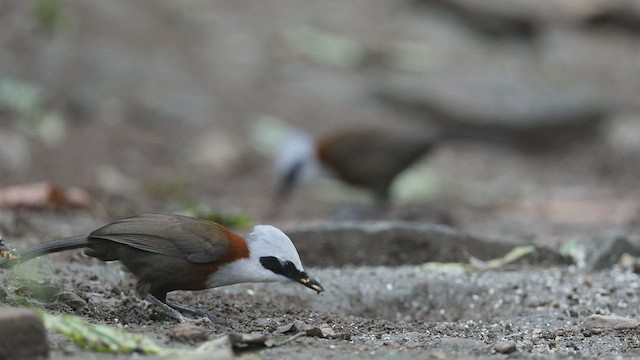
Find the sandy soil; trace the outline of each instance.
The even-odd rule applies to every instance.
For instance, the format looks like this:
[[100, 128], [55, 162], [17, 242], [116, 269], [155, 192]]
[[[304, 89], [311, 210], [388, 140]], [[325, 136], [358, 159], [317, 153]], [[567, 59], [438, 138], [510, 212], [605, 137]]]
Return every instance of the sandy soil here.
[[[510, 265], [500, 269], [466, 272], [448, 266], [402, 265], [402, 259], [392, 257], [388, 266], [351, 266], [348, 262], [327, 267], [313, 266], [320, 258], [333, 256], [302, 244], [301, 257], [311, 265], [308, 269], [328, 290], [320, 295], [296, 285], [250, 284], [198, 292], [176, 292], [169, 295], [171, 300], [205, 310], [215, 316], [216, 323], [196, 322], [211, 339], [230, 333], [262, 333], [278, 341], [286, 340], [291, 334], [275, 334], [276, 329], [294, 322], [301, 322], [311, 327], [331, 327], [340, 338], [301, 337], [278, 347], [258, 350], [261, 358], [297, 358], [302, 354], [307, 358], [366, 358], [387, 356], [437, 358], [445, 357], [480, 358], [491, 357], [502, 342], [516, 347], [516, 352], [527, 358], [568, 356], [633, 357], [638, 355], [639, 345], [635, 329], [599, 330], [587, 329], [581, 324], [592, 314], [638, 317], [640, 277], [627, 267], [616, 266], [603, 272], [587, 274], [573, 265], [561, 266]], [[0, 277], [7, 296], [2, 302], [14, 304], [21, 298], [54, 314], [70, 313], [80, 315], [92, 323], [104, 323], [147, 335], [163, 346], [193, 347], [204, 339], [188, 337], [176, 338], [176, 322], [157, 310], [154, 306], [137, 298], [134, 291], [134, 282], [117, 263], [105, 264], [74, 251], [54, 255], [22, 265]], [[66, 231], [81, 232], [93, 226], [93, 219], [81, 214], [30, 213], [29, 218], [43, 217], [36, 227], [31, 223], [31, 234], [56, 228], [56, 224], [67, 223]], [[79, 349], [65, 337], [51, 333], [53, 358], [112, 358]], [[48, 298], [32, 291], [24, 284], [29, 278], [51, 285], [50, 293], [59, 295]], [[87, 306], [73, 310], [78, 296]], [[392, 244], [386, 244], [390, 254], [399, 254]]]

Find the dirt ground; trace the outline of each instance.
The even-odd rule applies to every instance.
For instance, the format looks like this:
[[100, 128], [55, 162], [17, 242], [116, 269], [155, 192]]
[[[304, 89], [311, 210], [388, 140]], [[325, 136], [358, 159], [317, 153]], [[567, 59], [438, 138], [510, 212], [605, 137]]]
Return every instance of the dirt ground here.
[[[638, 355], [638, 338], [634, 329], [593, 332], [582, 329], [580, 325], [586, 316], [596, 313], [635, 316], [639, 304], [635, 293], [640, 285], [637, 275], [619, 270], [588, 276], [570, 269], [527, 269], [470, 274], [430, 273], [414, 268], [347, 268], [330, 270], [313, 269], [313, 273], [323, 280], [328, 290], [321, 300], [312, 299], [313, 294], [301, 296], [297, 288], [275, 290], [265, 286], [245, 286], [202, 293], [173, 295], [171, 299], [206, 309], [217, 317], [217, 324], [199, 324], [207, 329], [213, 337], [231, 332], [270, 333], [291, 322], [300, 321], [312, 326], [331, 326], [337, 333], [350, 335], [348, 341], [304, 337], [280, 347], [261, 351], [260, 358], [295, 358], [296, 354], [311, 358], [364, 358], [397, 355], [411, 357], [488, 356], [494, 353], [494, 344], [500, 341], [514, 342], [520, 354], [526, 357], [579, 354], [586, 356], [625, 355], [631, 358]], [[131, 285], [113, 266], [107, 269], [97, 265], [67, 265], [56, 262], [45, 267], [56, 266], [54, 278], [69, 281], [65, 287], [88, 301], [88, 307], [78, 313], [90, 321], [120, 326], [127, 330], [146, 334], [166, 345], [185, 346], [191, 342], [168, 340], [175, 323], [146, 303], [136, 300]], [[91, 355], [78, 349], [61, 336], [51, 336], [54, 357], [84, 358]], [[44, 304], [47, 311], [68, 313], [71, 309], [61, 304]], [[389, 295], [386, 283], [399, 285], [398, 293]], [[351, 304], [360, 301], [369, 302], [369, 308]], [[341, 302], [341, 312], [332, 311], [332, 305]], [[403, 282], [411, 282], [414, 289], [402, 289]], [[284, 339], [287, 335], [275, 335], [275, 339]]]
[[[515, 345], [518, 356], [525, 358], [574, 357], [633, 358], [638, 356], [639, 343], [636, 329], [593, 329], [582, 326], [586, 318], [595, 314], [638, 318], [640, 278], [629, 264], [617, 265], [599, 272], [587, 273], [575, 265], [514, 264], [499, 268], [466, 272], [454, 267], [421, 265], [412, 260], [407, 264], [406, 250], [419, 253], [426, 250], [419, 248], [407, 250], [407, 242], [388, 243], [369, 246], [365, 237], [361, 246], [378, 255], [381, 246], [385, 247], [385, 266], [350, 264], [350, 257], [337, 257], [331, 247], [321, 247], [299, 240], [298, 246], [308, 272], [318, 279], [328, 291], [319, 295], [297, 285], [249, 284], [198, 292], [177, 292], [170, 294], [170, 300], [200, 308], [214, 315], [217, 321], [213, 324], [202, 321], [196, 323], [210, 339], [230, 333], [261, 333], [281, 342], [292, 335], [273, 333], [280, 327], [297, 321], [312, 327], [331, 327], [340, 338], [301, 337], [278, 347], [255, 350], [260, 358], [340, 358], [398, 357], [403, 358], [491, 358], [502, 344]], [[118, 264], [105, 264], [83, 256], [76, 251], [47, 256], [2, 274], [1, 281], [7, 295], [3, 302], [13, 304], [21, 298], [54, 314], [78, 314], [91, 323], [104, 323], [149, 336], [163, 346], [190, 347], [202, 342], [202, 338], [176, 337], [176, 322], [135, 296], [134, 282]], [[4, 228], [23, 235], [21, 245], [36, 242], [52, 233], [81, 233], [97, 226], [96, 220], [82, 212], [15, 211], [3, 210]], [[542, 223], [537, 229], [510, 221], [511, 240], [527, 244], [531, 242], [527, 236], [513, 236], [524, 232], [544, 239], [545, 232], [566, 239], [569, 233], [588, 244], [587, 225]], [[110, 355], [90, 353], [79, 348], [60, 335], [50, 333], [52, 358], [114, 358]], [[24, 279], [44, 281], [54, 287], [53, 292], [75, 295], [42, 299], [23, 288]], [[476, 216], [478, 223], [472, 225], [506, 235], [505, 229], [480, 223], [486, 213]], [[394, 212], [415, 214], [421, 207], [398, 207]], [[74, 310], [76, 296], [87, 304], [80, 309]], [[332, 220], [317, 220], [310, 223], [332, 225]], [[334, 256], [330, 266], [318, 266]], [[546, 244], [555, 247], [555, 240]]]
[[[162, 346], [189, 347], [232, 333], [261, 333], [280, 342], [293, 335], [276, 331], [287, 324], [333, 329], [334, 338], [303, 336], [276, 347], [260, 348], [237, 355], [269, 359], [330, 358], [483, 359], [510, 356], [517, 358], [640, 358], [638, 327], [618, 323], [601, 327], [588, 325], [594, 315], [640, 319], [640, 279], [636, 252], [592, 272], [587, 266], [589, 256], [598, 251], [598, 239], [620, 234], [637, 250], [640, 243], [640, 164], [640, 128], [637, 113], [637, 26], [609, 26], [627, 13], [605, 13], [593, 29], [583, 24], [584, 11], [567, 5], [560, 17], [550, 6], [535, 14], [542, 19], [515, 14], [515, 23], [536, 27], [530, 37], [509, 34], [512, 15], [490, 8], [476, 20], [498, 15], [497, 28], [486, 34], [465, 26], [465, 16], [417, 9], [418, 1], [208, 1], [62, 1], [61, 15], [52, 10], [49, 28], [26, 21], [34, 12], [21, 0], [0, 4], [0, 82], [9, 77], [31, 83], [45, 95], [31, 116], [46, 114], [40, 119], [13, 114], [0, 93], [0, 186], [44, 181], [85, 189], [96, 202], [92, 210], [0, 208], [0, 233], [6, 242], [19, 249], [54, 238], [86, 233], [114, 219], [146, 212], [202, 211], [249, 215], [253, 223], [270, 223], [294, 235], [305, 269], [327, 289], [320, 295], [298, 285], [246, 284], [197, 292], [174, 292], [168, 299], [209, 312], [216, 322], [195, 322], [206, 336], [183, 335], [174, 321], [134, 294], [135, 282], [117, 263], [105, 264], [73, 251], [51, 255], [0, 273], [0, 304], [32, 304], [54, 314], [77, 314], [90, 323], [102, 323], [147, 335]], [[430, 116], [382, 103], [379, 94], [400, 65], [446, 79], [443, 93], [427, 92], [439, 100], [457, 92], [459, 74], [470, 74], [482, 87], [485, 74], [500, 84], [514, 80], [504, 74], [521, 72], [547, 81], [569, 96], [597, 93], [601, 97], [586, 104], [605, 104], [609, 112], [596, 137], [541, 152], [523, 152], [510, 147], [462, 142], [445, 143], [413, 166], [393, 194], [394, 205], [385, 211], [372, 210], [369, 196], [328, 179], [302, 185], [285, 206], [273, 211], [273, 159], [254, 140], [257, 120], [278, 119], [317, 133], [349, 124], [414, 124]], [[313, 226], [340, 227], [346, 219], [361, 225], [363, 218], [375, 224], [390, 221], [431, 226], [488, 240], [486, 248], [461, 245], [456, 257], [397, 235], [380, 242], [345, 231], [299, 236]], [[566, 98], [535, 89], [534, 105], [551, 103], [551, 110], [520, 101], [523, 93], [499, 95], [494, 108], [479, 101], [469, 113], [520, 121], [510, 110], [536, 118], [564, 120], [552, 110]], [[361, 64], [314, 54], [314, 48], [295, 48], [295, 35], [308, 34], [311, 27], [320, 34], [333, 34], [350, 49], [350, 39], [377, 54]], [[459, 264], [501, 257], [506, 246], [536, 245], [572, 262], [536, 260], [468, 270]], [[133, 357], [89, 352], [50, 331], [51, 359], [108, 359]], [[448, 106], [454, 114], [477, 97], [453, 96]], [[47, 289], [41, 294], [27, 286], [31, 280]], [[421, 54], [417, 59], [399, 59], [405, 51]], [[502, 92], [488, 87], [480, 95]]]

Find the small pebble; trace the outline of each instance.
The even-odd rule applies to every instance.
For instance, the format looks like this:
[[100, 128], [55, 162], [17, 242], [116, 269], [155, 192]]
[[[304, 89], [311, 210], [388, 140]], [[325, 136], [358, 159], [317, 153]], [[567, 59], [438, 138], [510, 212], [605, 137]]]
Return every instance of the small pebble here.
[[516, 343], [507, 341], [502, 341], [504, 342], [497, 342], [494, 346], [495, 351], [502, 354], [508, 354], [512, 353], [516, 351]]
[[606, 315], [599, 315], [595, 314], [588, 317], [584, 320], [580, 326], [582, 330], [612, 330], [631, 329], [635, 329], [640, 327], [640, 320], [635, 318], [622, 317], [618, 316]]
[[69, 306], [74, 310], [79, 310], [85, 308], [87, 304], [78, 294], [70, 292], [62, 292], [57, 294], [55, 298], [57, 302], [63, 303]]
[[193, 324], [187, 323], [182, 323], [175, 326], [169, 330], [167, 335], [172, 339], [178, 341], [191, 343], [200, 342], [208, 340], [209, 336], [209, 330], [205, 328]]

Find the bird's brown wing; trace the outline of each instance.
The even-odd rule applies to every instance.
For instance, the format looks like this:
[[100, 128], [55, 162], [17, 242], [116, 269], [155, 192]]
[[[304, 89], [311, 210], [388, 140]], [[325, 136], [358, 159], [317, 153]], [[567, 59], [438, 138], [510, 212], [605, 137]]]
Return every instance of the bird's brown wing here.
[[121, 220], [107, 225], [89, 234], [89, 241], [94, 241], [100, 239], [111, 241], [133, 247], [141, 250], [173, 257], [183, 258], [195, 263], [206, 263], [215, 262], [225, 257], [229, 251], [229, 241], [222, 226], [213, 222], [174, 214], [146, 214]]

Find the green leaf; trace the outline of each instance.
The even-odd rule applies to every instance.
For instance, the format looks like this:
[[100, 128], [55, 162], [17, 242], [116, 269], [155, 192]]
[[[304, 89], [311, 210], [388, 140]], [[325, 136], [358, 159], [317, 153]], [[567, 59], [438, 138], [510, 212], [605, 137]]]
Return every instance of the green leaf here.
[[152, 355], [160, 355], [186, 351], [179, 349], [163, 349], [146, 337], [140, 334], [131, 333], [112, 327], [105, 325], [95, 325], [87, 323], [80, 317], [69, 315], [63, 315], [61, 316], [48, 314], [40, 310], [36, 310], [41, 316], [46, 328], [58, 332], [71, 340], [81, 347], [100, 352], [121, 353], [140, 353]]

